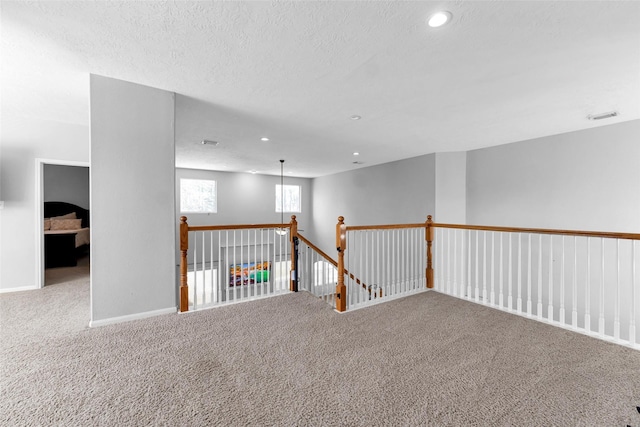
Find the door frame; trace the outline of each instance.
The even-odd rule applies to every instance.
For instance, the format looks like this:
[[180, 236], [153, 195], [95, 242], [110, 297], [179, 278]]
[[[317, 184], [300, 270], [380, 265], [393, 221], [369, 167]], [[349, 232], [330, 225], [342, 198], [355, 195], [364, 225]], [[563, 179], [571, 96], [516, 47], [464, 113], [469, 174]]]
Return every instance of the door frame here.
[[[45, 283], [44, 264], [44, 235], [43, 231], [44, 205], [44, 164], [67, 166], [90, 167], [90, 162], [66, 160], [35, 158], [35, 190], [36, 240], [35, 249], [36, 265], [36, 288], [40, 289], [44, 287]], [[89, 215], [91, 215], [91, 206], [89, 206]], [[89, 183], [89, 190], [91, 193], [91, 186]], [[90, 195], [89, 200], [92, 200]]]

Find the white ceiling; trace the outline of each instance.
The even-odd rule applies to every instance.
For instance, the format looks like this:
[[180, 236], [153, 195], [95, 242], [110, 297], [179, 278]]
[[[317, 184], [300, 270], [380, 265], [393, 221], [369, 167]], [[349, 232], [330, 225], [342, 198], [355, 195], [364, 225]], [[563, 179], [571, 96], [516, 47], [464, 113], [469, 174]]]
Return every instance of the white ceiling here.
[[[2, 113], [89, 125], [88, 74], [93, 73], [177, 92], [176, 125], [177, 166], [218, 170], [280, 174], [280, 158], [286, 159], [285, 168], [295, 176], [314, 177], [435, 152], [468, 150], [640, 118], [640, 2], [588, 1], [546, 2], [537, 1], [373, 2], [105, 2], [17, 2], [1, 1]], [[453, 21], [443, 28], [431, 29], [424, 22], [431, 13], [442, 8], [453, 13]], [[596, 122], [587, 120], [588, 114], [618, 110], [617, 118]], [[200, 145], [202, 138], [221, 142], [217, 147]], [[363, 116], [359, 121], [350, 120], [351, 115]], [[266, 143], [259, 141], [264, 135], [272, 139]]]

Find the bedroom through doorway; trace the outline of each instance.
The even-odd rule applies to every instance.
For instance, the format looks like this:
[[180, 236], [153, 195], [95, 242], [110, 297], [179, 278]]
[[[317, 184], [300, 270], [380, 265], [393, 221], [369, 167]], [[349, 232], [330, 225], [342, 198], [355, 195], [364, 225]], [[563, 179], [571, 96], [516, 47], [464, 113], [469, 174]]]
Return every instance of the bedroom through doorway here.
[[38, 219], [36, 223], [39, 246], [36, 251], [39, 276], [38, 281], [40, 287], [62, 285], [88, 291], [90, 278], [90, 204], [89, 163], [38, 159], [36, 167], [39, 190], [37, 194]]

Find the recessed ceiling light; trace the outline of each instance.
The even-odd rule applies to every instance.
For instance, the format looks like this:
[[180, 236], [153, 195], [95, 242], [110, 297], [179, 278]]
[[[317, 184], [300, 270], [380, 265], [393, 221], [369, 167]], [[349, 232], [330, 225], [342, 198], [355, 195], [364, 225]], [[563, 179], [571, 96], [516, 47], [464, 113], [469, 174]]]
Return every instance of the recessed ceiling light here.
[[360, 120], [362, 117], [358, 115], [352, 115], [350, 118], [353, 120]]
[[609, 112], [586, 116], [590, 120], [600, 120], [615, 117], [618, 115], [618, 111], [613, 111]]
[[203, 139], [201, 142], [202, 145], [211, 145], [215, 146], [219, 145], [219, 142], [217, 141]]
[[294, 174], [292, 173], [294, 172], [291, 171], [287, 172], [287, 174]]
[[357, 152], [354, 152], [353, 155], [355, 156], [357, 156], [361, 153]]
[[249, 171], [251, 174], [255, 174], [259, 171], [253, 170]]
[[428, 25], [433, 28], [441, 27], [442, 26], [449, 22], [452, 16], [451, 12], [445, 11], [440, 11], [431, 15], [428, 19]]
[[263, 137], [262, 136], [261, 141], [266, 142], [270, 140], [268, 137]]

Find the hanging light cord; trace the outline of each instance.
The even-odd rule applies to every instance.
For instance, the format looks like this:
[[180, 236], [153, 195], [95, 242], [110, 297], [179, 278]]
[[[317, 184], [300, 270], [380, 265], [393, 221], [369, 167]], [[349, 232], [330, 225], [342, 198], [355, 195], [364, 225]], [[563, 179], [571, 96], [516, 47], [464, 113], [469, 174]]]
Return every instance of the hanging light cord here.
[[285, 160], [280, 160], [281, 164], [281, 223], [284, 230], [284, 196], [283, 177], [283, 165]]

